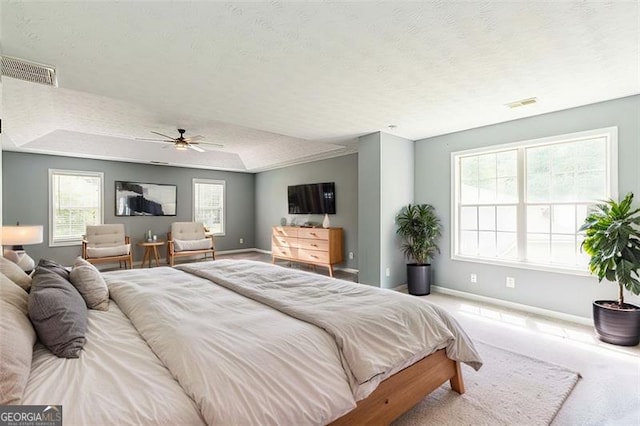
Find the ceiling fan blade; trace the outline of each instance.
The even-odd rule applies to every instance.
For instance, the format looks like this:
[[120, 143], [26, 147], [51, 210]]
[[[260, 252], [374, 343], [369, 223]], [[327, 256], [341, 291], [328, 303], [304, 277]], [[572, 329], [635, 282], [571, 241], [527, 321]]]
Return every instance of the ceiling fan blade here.
[[200, 144], [212, 146], [222, 148], [225, 146], [222, 144], [206, 142], [197, 142]]
[[172, 140], [161, 139], [149, 138], [135, 138], [135, 140], [151, 141], [162, 142], [172, 142], [172, 143], [174, 142], [173, 138]]
[[175, 140], [176, 138], [160, 133], [158, 132], [152, 131], [150, 132], [161, 136], [162, 136], [171, 140]]
[[205, 152], [205, 150], [195, 145], [191, 144], [189, 144], [188, 147], [198, 152]]

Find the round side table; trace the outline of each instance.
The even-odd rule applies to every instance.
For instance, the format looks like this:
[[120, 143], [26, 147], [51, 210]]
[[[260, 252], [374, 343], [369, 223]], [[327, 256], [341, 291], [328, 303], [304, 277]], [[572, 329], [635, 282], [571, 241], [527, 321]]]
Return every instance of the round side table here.
[[159, 263], [159, 258], [158, 247], [165, 244], [165, 241], [157, 241], [146, 241], [138, 242], [136, 246], [144, 247], [144, 254], [142, 262], [141, 267], [144, 267], [146, 261], [148, 263], [148, 267], [151, 267], [152, 254], [155, 260], [156, 266], [160, 266]]

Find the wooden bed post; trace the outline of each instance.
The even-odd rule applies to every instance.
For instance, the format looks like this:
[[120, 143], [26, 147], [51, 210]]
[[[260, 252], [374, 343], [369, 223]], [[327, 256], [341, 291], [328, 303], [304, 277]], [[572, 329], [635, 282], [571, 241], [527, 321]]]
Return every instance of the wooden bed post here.
[[456, 361], [455, 364], [455, 374], [449, 381], [452, 389], [456, 392], [460, 394], [465, 394], [465, 389], [462, 375], [460, 362]]
[[464, 390], [463, 380], [460, 363], [447, 358], [445, 350], [441, 349], [382, 381], [374, 391], [365, 399], [358, 401], [355, 409], [330, 423], [330, 426], [377, 425], [387, 425], [421, 401], [430, 393], [449, 380], [452, 388], [455, 392], [462, 394]]

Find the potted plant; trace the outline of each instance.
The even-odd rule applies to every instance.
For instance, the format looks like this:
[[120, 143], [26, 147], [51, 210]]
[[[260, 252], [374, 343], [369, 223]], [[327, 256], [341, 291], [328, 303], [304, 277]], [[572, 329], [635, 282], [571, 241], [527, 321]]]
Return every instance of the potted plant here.
[[441, 235], [441, 227], [439, 218], [435, 214], [434, 207], [427, 204], [419, 204], [415, 205], [409, 204], [396, 216], [397, 234], [403, 239], [402, 248], [405, 255], [409, 260], [413, 260], [416, 262], [407, 264], [407, 281], [409, 294], [416, 295], [430, 295], [431, 273], [431, 266], [428, 262], [439, 250], [436, 242]]
[[640, 268], [640, 209], [632, 209], [633, 193], [628, 193], [620, 203], [612, 200], [596, 206], [579, 230], [587, 233], [581, 247], [590, 257], [589, 270], [597, 276], [600, 282], [604, 279], [618, 283], [618, 300], [598, 300], [593, 302], [593, 314], [596, 331], [601, 341], [618, 345], [635, 346], [640, 342], [640, 307], [624, 302], [624, 288], [636, 295], [640, 294], [640, 284], [638, 272]]

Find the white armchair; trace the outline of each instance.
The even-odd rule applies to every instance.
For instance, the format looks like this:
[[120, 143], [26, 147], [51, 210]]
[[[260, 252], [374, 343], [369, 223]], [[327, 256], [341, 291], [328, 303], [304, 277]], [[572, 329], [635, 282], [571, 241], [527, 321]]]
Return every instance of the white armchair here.
[[126, 270], [128, 262], [130, 269], [133, 264], [133, 259], [129, 237], [125, 235], [125, 229], [123, 224], [109, 224], [107, 225], [88, 225], [86, 228], [86, 235], [82, 242], [82, 257], [89, 262], [93, 264], [98, 263], [111, 263], [118, 262], [121, 268], [123, 264]]
[[185, 256], [192, 256], [202, 254], [206, 260], [208, 254], [211, 254], [212, 260], [215, 260], [215, 247], [212, 235], [206, 235], [202, 222], [175, 222], [171, 224], [171, 231], [167, 233], [167, 261], [173, 267], [176, 257]]

